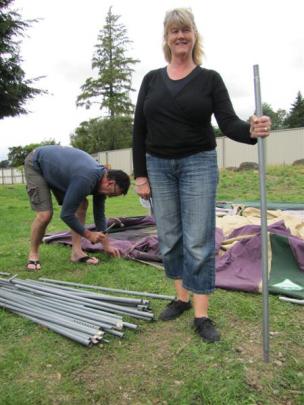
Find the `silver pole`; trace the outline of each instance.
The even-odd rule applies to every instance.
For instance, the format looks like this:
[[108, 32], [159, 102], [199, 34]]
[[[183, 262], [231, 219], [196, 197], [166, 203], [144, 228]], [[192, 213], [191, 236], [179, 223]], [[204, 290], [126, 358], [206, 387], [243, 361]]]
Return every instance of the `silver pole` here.
[[280, 295], [279, 300], [292, 303], [302, 305], [304, 305], [304, 299], [298, 299], [289, 297], [281, 296]]
[[79, 343], [83, 345], [88, 347], [92, 346], [95, 342], [93, 338], [95, 338], [95, 337], [79, 333], [77, 334], [73, 332], [69, 329], [52, 323], [32, 316], [26, 315], [22, 313], [15, 311], [13, 312], [15, 312], [19, 315], [32, 321], [42, 326], [44, 326], [51, 330]]
[[170, 300], [170, 301], [174, 300], [174, 296], [163, 295], [152, 293], [147, 292], [131, 291], [127, 290], [110, 288], [93, 285], [81, 284], [82, 283], [71, 282], [60, 280], [55, 280], [41, 277], [39, 280], [54, 284], [64, 285], [68, 285], [82, 287], [90, 289], [94, 289], [98, 290], [111, 292], [142, 296], [159, 299]]
[[104, 312], [100, 310], [96, 310], [91, 308], [90, 309], [86, 308], [83, 304], [76, 303], [71, 300], [64, 300], [62, 296], [60, 298], [50, 294], [39, 292], [39, 295], [34, 294], [24, 291], [22, 291], [13, 287], [15, 285], [7, 286], [0, 288], [0, 298], [1, 296], [1, 291], [6, 291], [13, 292], [17, 296], [29, 297], [33, 300], [40, 300], [48, 305], [49, 303], [58, 305], [61, 307], [67, 307], [85, 312], [87, 312], [96, 316], [101, 320], [114, 325], [122, 324], [122, 317], [118, 315], [107, 313], [109, 312]]
[[15, 303], [11, 303], [7, 300], [1, 298], [0, 301], [2, 307], [10, 309], [14, 311], [17, 311], [27, 315], [36, 317], [40, 319], [54, 323], [70, 329], [86, 333], [93, 335], [101, 335], [104, 333], [97, 329], [83, 325], [72, 320], [67, 317], [60, 316], [56, 314], [45, 311], [42, 311], [38, 309], [25, 309], [22, 305]]
[[69, 287], [67, 287], [57, 284], [46, 282], [38, 281], [36, 280], [31, 284], [36, 285], [49, 286], [53, 289], [64, 290], [69, 291], [73, 294], [86, 298], [90, 298], [103, 301], [107, 301], [119, 303], [119, 302], [123, 303], [127, 305], [134, 305], [132, 306], [141, 305], [149, 305], [149, 301], [143, 300], [144, 299], [127, 298], [108, 295], [100, 294], [95, 293], [90, 291], [86, 291]]
[[[266, 197], [265, 174], [265, 147], [263, 138], [258, 138], [258, 148], [259, 170], [260, 199], [261, 221], [261, 228], [262, 262], [262, 278], [263, 282], [262, 284], [263, 306], [263, 356], [265, 362], [269, 362], [269, 315], [268, 270], [268, 247], [267, 224], [267, 206]], [[256, 114], [259, 118], [263, 114], [262, 109], [261, 93], [260, 86], [259, 68], [258, 64], [253, 66], [254, 76], [255, 104], [256, 108]]]
[[64, 293], [58, 290], [54, 291], [49, 287], [49, 288], [38, 286], [33, 287], [29, 287], [30, 283], [18, 279], [18, 281], [13, 280], [12, 282], [17, 288], [21, 288], [22, 290], [35, 292], [36, 291], [53, 295], [63, 297], [67, 300], [72, 300], [73, 302], [76, 298], [78, 302], [83, 303], [88, 307], [96, 308], [97, 307], [112, 313], [127, 314], [133, 317], [143, 319], [147, 319], [152, 320], [154, 317], [153, 313], [144, 311], [140, 311], [129, 307], [117, 305], [99, 301], [98, 302], [87, 298], [77, 297], [73, 297], [73, 294]]

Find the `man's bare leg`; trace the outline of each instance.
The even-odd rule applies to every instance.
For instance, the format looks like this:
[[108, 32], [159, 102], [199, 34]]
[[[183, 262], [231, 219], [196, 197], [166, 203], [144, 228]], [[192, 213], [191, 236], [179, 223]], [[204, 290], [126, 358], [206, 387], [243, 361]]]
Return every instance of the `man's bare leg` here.
[[[87, 257], [87, 255], [83, 250], [81, 246], [81, 235], [72, 230], [71, 229], [72, 243], [71, 262], [79, 262], [81, 258], [86, 257]], [[76, 212], [76, 215], [81, 224], [85, 225], [86, 214], [88, 206], [88, 202], [86, 198], [81, 204]], [[85, 262], [85, 263], [95, 265], [99, 263], [99, 260], [95, 257], [89, 257]]]
[[27, 269], [32, 271], [39, 270], [41, 267], [39, 261], [39, 248], [48, 225], [51, 220], [52, 216], [52, 211], [40, 211], [36, 212], [36, 216], [32, 224], [31, 229], [31, 238], [30, 251], [28, 256], [28, 260]]

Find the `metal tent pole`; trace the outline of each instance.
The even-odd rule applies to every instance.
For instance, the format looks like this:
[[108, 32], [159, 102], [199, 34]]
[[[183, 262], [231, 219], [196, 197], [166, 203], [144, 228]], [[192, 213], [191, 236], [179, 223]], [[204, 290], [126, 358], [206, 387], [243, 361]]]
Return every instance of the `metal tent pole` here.
[[[263, 307], [263, 357], [265, 362], [269, 362], [269, 314], [268, 279], [268, 247], [267, 224], [267, 208], [266, 197], [265, 174], [265, 150], [264, 139], [259, 137], [258, 140], [258, 149], [259, 171], [260, 199], [261, 221], [261, 231], [262, 261], [261, 260], [262, 268], [262, 278], [263, 282], [262, 285]], [[255, 101], [256, 113], [258, 117], [262, 116], [262, 106], [260, 84], [259, 68], [258, 64], [253, 66], [254, 78]]]
[[141, 299], [129, 298], [107, 295], [95, 293], [90, 291], [86, 291], [69, 287], [65, 287], [60, 285], [56, 285], [53, 283], [44, 282], [35, 280], [30, 280], [26, 279], [30, 284], [34, 286], [38, 285], [43, 286], [49, 286], [53, 291], [58, 290], [65, 290], [73, 295], [79, 296], [85, 298], [91, 298], [97, 300], [104, 301], [108, 301], [114, 303], [122, 303], [126, 305], [130, 305], [134, 306], [139, 305], [149, 305], [149, 301]]
[[132, 295], [143, 296], [152, 298], [168, 300], [172, 301], [175, 297], [173, 296], [163, 295], [146, 292], [132, 291], [127, 290], [110, 288], [93, 285], [81, 284], [82, 283], [71, 282], [60, 280], [55, 280], [41, 277], [39, 280], [50, 283], [54, 284], [67, 285], [81, 287], [85, 288], [111, 292], [120, 293]]
[[130, 307], [122, 306], [99, 301], [97, 302], [87, 298], [79, 297], [75, 298], [72, 294], [65, 293], [58, 290], [53, 291], [45, 286], [44, 288], [38, 285], [34, 287], [29, 287], [30, 283], [25, 281], [22, 281], [18, 279], [18, 281], [14, 280], [11, 282], [19, 288], [21, 287], [22, 290], [35, 292], [36, 291], [62, 297], [68, 300], [72, 300], [73, 302], [76, 298], [78, 302], [83, 303], [88, 307], [93, 306], [93, 309], [97, 307], [103, 310], [107, 310], [108, 312], [120, 314], [127, 314], [134, 317], [142, 319], [147, 319], [151, 320], [155, 317], [151, 312], [141, 311], [134, 309]]

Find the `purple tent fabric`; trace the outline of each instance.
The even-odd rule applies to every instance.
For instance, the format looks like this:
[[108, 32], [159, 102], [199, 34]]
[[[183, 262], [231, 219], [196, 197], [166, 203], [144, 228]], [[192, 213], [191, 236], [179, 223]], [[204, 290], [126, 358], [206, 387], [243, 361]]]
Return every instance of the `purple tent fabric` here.
[[[234, 238], [241, 235], [255, 235], [246, 237], [233, 245], [224, 255], [216, 257], [216, 286], [220, 288], [254, 292], [258, 292], [262, 279], [261, 256], [261, 243], [260, 226], [256, 225], [247, 225], [236, 229], [229, 235], [227, 239]], [[289, 231], [282, 220], [268, 226], [268, 232], [272, 234], [288, 237], [289, 245], [295, 257], [300, 269], [304, 270], [304, 241], [297, 237], [291, 235]]]
[[220, 257], [216, 256], [216, 286], [221, 288], [243, 290], [252, 292], [257, 290], [261, 277], [260, 260], [261, 254], [260, 237], [252, 237], [254, 238], [249, 238], [239, 241]]
[[[227, 289], [254, 292], [258, 292], [262, 278], [261, 261], [261, 243], [260, 226], [256, 225], [247, 225], [236, 229], [226, 238], [225, 238], [222, 229], [216, 228], [216, 287]], [[155, 224], [153, 217], [143, 217], [119, 218], [122, 226], [116, 226], [112, 228], [109, 237], [112, 245], [119, 249], [121, 256], [130, 259], [154, 263], [161, 263], [162, 262], [159, 250], [158, 241]], [[304, 271], [304, 241], [297, 237], [291, 235], [289, 230], [285, 226], [283, 221], [279, 221], [267, 227], [268, 231], [272, 234], [280, 235], [288, 238], [290, 248], [298, 264], [300, 270]], [[63, 232], [49, 235], [44, 238], [44, 243], [60, 243], [71, 245], [71, 238], [69, 232]], [[103, 248], [100, 243], [94, 245], [84, 238], [82, 238], [82, 246], [85, 251], [92, 252], [102, 252]], [[244, 235], [244, 238], [237, 242], [223, 254], [221, 254], [220, 248], [225, 239], [229, 239]], [[108, 224], [109, 225], [116, 219], [109, 219]], [[89, 229], [95, 228], [90, 225]]]
[[287, 239], [289, 239], [289, 244], [295, 258], [298, 264], [299, 268], [303, 273], [304, 275], [304, 242], [302, 239], [292, 236], [291, 236]]
[[[119, 218], [121, 226], [118, 224], [110, 229], [109, 237], [111, 244], [119, 250], [122, 257], [133, 259], [156, 262], [162, 262], [159, 251], [158, 244], [158, 240], [156, 234], [155, 222], [152, 216], [148, 216], [144, 217], [140, 216], [138, 217], [133, 217]], [[59, 243], [67, 245], [71, 245], [71, 235], [69, 231], [51, 234], [44, 237], [44, 243]], [[81, 244], [84, 251], [91, 252], [103, 252], [103, 247], [101, 243], [93, 244], [85, 238], [81, 238]], [[110, 226], [116, 220], [110, 218], [106, 226]], [[90, 225], [87, 229], [94, 230], [94, 225]]]

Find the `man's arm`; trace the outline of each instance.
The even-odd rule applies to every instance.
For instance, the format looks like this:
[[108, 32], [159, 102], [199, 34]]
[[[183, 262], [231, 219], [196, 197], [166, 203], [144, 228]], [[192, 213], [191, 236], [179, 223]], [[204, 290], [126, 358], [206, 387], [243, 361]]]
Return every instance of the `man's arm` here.
[[94, 221], [96, 228], [97, 231], [101, 231], [101, 232], [105, 231], [106, 227], [105, 206], [106, 196], [102, 194], [98, 194], [100, 195], [93, 195], [93, 211]]
[[[101, 194], [97, 195], [93, 195], [93, 210], [94, 220], [97, 231], [99, 231], [104, 232], [106, 228], [105, 205], [106, 196]], [[103, 234], [105, 238], [101, 241], [102, 245], [103, 243], [104, 251], [112, 256], [116, 257], [120, 257], [120, 253], [118, 249], [112, 246], [111, 245], [109, 240], [107, 236]]]
[[70, 183], [65, 195], [62, 207], [61, 215], [61, 219], [74, 231], [87, 239], [94, 244], [99, 242], [103, 243], [105, 236], [102, 232], [93, 232], [85, 229], [84, 225], [79, 220], [76, 215], [76, 212], [80, 205], [84, 200], [91, 192], [90, 185], [87, 179], [81, 177], [77, 177]]
[[65, 193], [60, 217], [72, 230], [83, 236], [84, 236], [85, 226], [81, 224], [76, 215], [76, 212], [82, 202], [90, 192], [86, 179], [80, 178], [75, 178], [69, 185]]

